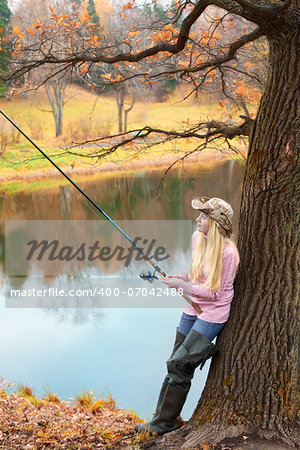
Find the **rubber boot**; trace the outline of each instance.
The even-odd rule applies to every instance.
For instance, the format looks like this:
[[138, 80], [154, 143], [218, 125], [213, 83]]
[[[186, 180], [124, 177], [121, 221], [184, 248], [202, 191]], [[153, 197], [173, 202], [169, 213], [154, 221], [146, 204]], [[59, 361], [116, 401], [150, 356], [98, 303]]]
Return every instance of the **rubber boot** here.
[[208, 339], [200, 333], [193, 329], [191, 329], [182, 344], [171, 357], [167, 362], [173, 361], [175, 364], [188, 369], [194, 369], [200, 365], [201, 371], [206, 361], [217, 353], [218, 351], [214, 344]]
[[161, 406], [159, 413], [156, 417], [149, 422], [147, 427], [145, 427], [145, 431], [147, 431], [151, 434], [155, 432], [159, 435], [162, 435], [173, 430], [177, 429], [177, 417], [179, 416], [187, 397], [188, 392], [181, 392], [173, 389], [169, 383], [168, 383]]
[[[170, 379], [169, 375], [166, 375], [166, 376], [163, 382], [161, 390], [159, 396], [156, 409], [153, 418], [150, 420], [153, 420], [159, 413], [161, 405], [166, 389], [168, 383]], [[178, 331], [177, 327], [175, 341], [171, 355], [169, 359], [170, 359], [181, 345], [187, 336]]]
[[[162, 384], [161, 390], [159, 395], [155, 412], [152, 418], [149, 422], [141, 423], [137, 424], [135, 427], [135, 431], [146, 431], [149, 427], [150, 422], [152, 422], [159, 414], [161, 407], [161, 406], [166, 390], [168, 384], [170, 379], [169, 375], [166, 375], [166, 376]], [[185, 335], [178, 331], [177, 327], [175, 341], [173, 348], [172, 353], [170, 357], [171, 358], [180, 346], [186, 337]]]
[[169, 359], [167, 362], [168, 373], [169, 379], [160, 409], [159, 414], [153, 419], [142, 427], [142, 431], [147, 431], [151, 433], [155, 432], [161, 435], [167, 432], [175, 430], [177, 426], [176, 420], [182, 409], [189, 391], [194, 373], [197, 366], [201, 364], [201, 369], [206, 360], [215, 354], [217, 351], [214, 345], [203, 335], [192, 329], [188, 334], [181, 345]]

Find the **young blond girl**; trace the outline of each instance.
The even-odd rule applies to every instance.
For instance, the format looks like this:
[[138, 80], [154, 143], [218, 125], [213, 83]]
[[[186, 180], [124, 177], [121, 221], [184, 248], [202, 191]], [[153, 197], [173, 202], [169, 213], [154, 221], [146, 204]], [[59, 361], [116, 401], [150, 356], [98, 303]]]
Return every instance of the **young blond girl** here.
[[234, 294], [233, 283], [239, 261], [238, 250], [232, 238], [232, 221], [233, 211], [231, 206], [223, 200], [218, 198], [197, 197], [192, 200], [192, 207], [200, 211], [199, 215], [196, 220], [197, 228], [192, 237], [193, 254], [191, 267], [189, 271], [180, 275], [170, 275], [163, 281], [168, 287], [179, 289], [193, 301], [201, 309], [201, 314], [188, 303], [184, 308], [176, 334], [175, 344], [171, 355], [167, 362], [168, 373], [163, 383], [154, 415], [150, 422], [139, 424], [135, 427], [136, 431], [144, 431], [155, 432], [161, 435], [177, 428], [176, 418], [180, 413], [186, 399], [196, 367], [202, 368], [206, 360], [213, 356], [217, 351], [211, 341], [221, 332], [229, 317], [231, 302]]

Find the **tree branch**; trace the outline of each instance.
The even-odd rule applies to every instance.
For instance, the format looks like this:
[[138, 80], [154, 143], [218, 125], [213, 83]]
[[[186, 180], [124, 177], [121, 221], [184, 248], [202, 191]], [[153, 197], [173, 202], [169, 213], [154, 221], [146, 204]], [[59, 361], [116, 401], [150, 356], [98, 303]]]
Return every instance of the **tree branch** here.
[[[181, 131], [171, 130], [167, 130], [146, 126], [142, 128], [129, 131], [96, 139], [89, 140], [69, 146], [66, 152], [77, 156], [81, 156], [93, 158], [102, 158], [122, 147], [134, 143], [141, 143], [137, 140], [142, 140], [146, 143], [148, 143], [147, 139], [150, 135], [165, 136], [164, 142], [176, 139], [181, 139], [194, 138], [207, 141], [212, 139], [232, 139], [239, 136], [250, 136], [254, 120], [244, 116], [240, 116], [244, 120], [240, 125], [213, 120], [208, 122], [199, 123], [186, 130]], [[95, 151], [88, 155], [85, 153], [71, 152], [70, 149], [78, 147], [83, 147], [92, 144], [100, 143], [103, 142], [103, 146], [99, 152]], [[157, 145], [163, 141], [160, 140], [152, 142], [150, 146]], [[108, 145], [107, 141], [115, 141]]]
[[[194, 73], [210, 68], [214, 69], [219, 67], [223, 64], [228, 62], [232, 60], [236, 57], [236, 53], [246, 44], [252, 42], [256, 40], [264, 35], [263, 31], [259, 28], [257, 28], [249, 33], [241, 37], [230, 45], [226, 54], [218, 57], [211, 58], [206, 61], [195, 66], [176, 69], [172, 70], [168, 70], [151, 75], [145, 72], [127, 76], [122, 79], [118, 81], [113, 83], [115, 85], [124, 83], [135, 78], [143, 77], [147, 77], [147, 79], [156, 79], [162, 77], [166, 75], [179, 75], [183, 76], [192, 73]], [[255, 76], [242, 71], [235, 68], [232, 68], [229, 66], [225, 68], [229, 68], [233, 71], [242, 73], [247, 76], [253, 78], [262, 84]]]
[[264, 14], [268, 14], [272, 15], [277, 14], [285, 9], [290, 5], [292, 0], [285, 1], [279, 4], [277, 1], [277, 3], [270, 1], [267, 3], [263, 4], [263, 2], [252, 2], [248, 0], [233, 0], [237, 3], [243, 7], [250, 10]]
[[240, 16], [258, 25], [262, 28], [268, 28], [273, 29], [280, 24], [287, 24], [287, 20], [283, 13], [290, 5], [292, 0], [287, 0], [280, 3], [272, 1], [264, 2], [263, 0], [259, 2], [258, 1], [242, 0], [213, 0], [211, 4], [213, 4], [229, 12]]
[[167, 52], [171, 54], [176, 54], [182, 51], [186, 45], [191, 27], [197, 20], [211, 2], [210, 0], [200, 0], [188, 16], [183, 20], [177, 40], [175, 44], [170, 44], [166, 42], [151, 47], [135, 54], [127, 53], [120, 53], [114, 56], [96, 55], [98, 56], [86, 55], [86, 53], [80, 53], [75, 56], [59, 58], [52, 55], [51, 54], [45, 55], [43, 59], [30, 62], [24, 67], [15, 71], [7, 78], [2, 78], [3, 81], [7, 81], [18, 78], [26, 72], [39, 67], [45, 64], [71, 64], [73, 65], [80, 62], [101, 62], [109, 64], [113, 64], [117, 62], [137, 62], [145, 58], [156, 55], [158, 53], [163, 52]]
[[[31, 60], [18, 63], [23, 66], [18, 68], [7, 77], [2, 75], [1, 81], [7, 81], [19, 78], [27, 72], [46, 64], [61, 64], [68, 65], [65, 69], [70, 68], [76, 64], [84, 62], [113, 64], [119, 62], [138, 62], [146, 58], [157, 55], [158, 53], [165, 52], [173, 55], [179, 53], [184, 49], [189, 38], [190, 30], [192, 26], [206, 9], [210, 4], [221, 8], [231, 13], [236, 14], [259, 25], [262, 31], [267, 27], [274, 28], [279, 22], [286, 23], [286, 19], [282, 13], [285, 9], [289, 7], [291, 0], [286, 1], [279, 4], [272, 1], [268, 3], [260, 2], [253, 2], [249, 0], [199, 0], [196, 4], [191, 12], [184, 18], [177, 38], [175, 43], [163, 42], [133, 54], [132, 49], [125, 53], [120, 53], [111, 56], [105, 53], [103, 48], [98, 49], [97, 54], [88, 54], [87, 49], [78, 53], [67, 56], [53, 55], [49, 49], [45, 52], [42, 47], [44, 42], [41, 42], [38, 49], [30, 51], [38, 51], [42, 53], [41, 59], [34, 60], [31, 53]], [[253, 35], [254, 40], [267, 32], [261, 31]], [[44, 43], [51, 39], [46, 37]], [[234, 43], [230, 49], [234, 51]], [[27, 49], [20, 49], [24, 53]], [[201, 65], [200, 68], [194, 70], [201, 70]]]

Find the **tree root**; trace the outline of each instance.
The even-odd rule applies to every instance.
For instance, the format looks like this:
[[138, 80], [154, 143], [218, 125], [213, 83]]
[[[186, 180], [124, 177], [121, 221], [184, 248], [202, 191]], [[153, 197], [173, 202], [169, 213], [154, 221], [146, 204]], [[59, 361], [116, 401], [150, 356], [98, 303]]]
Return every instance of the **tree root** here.
[[295, 429], [287, 433], [283, 436], [263, 430], [258, 430], [254, 433], [247, 433], [244, 429], [241, 433], [242, 425], [234, 426], [212, 431], [212, 426], [209, 431], [207, 426], [196, 429], [191, 423], [187, 423], [181, 428], [151, 440], [143, 444], [142, 449], [150, 448], [177, 449], [192, 449], [221, 450], [225, 449], [240, 450], [244, 449], [251, 450], [292, 450], [296, 448], [300, 448], [299, 443], [299, 430]]

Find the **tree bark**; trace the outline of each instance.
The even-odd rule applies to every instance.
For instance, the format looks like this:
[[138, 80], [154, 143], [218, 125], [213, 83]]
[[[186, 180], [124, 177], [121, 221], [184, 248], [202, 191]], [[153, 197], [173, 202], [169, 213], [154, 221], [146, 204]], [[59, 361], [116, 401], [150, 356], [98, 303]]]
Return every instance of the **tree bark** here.
[[124, 106], [124, 132], [127, 132], [128, 118], [128, 114], [132, 109], [135, 103], [135, 94], [132, 94], [132, 97], [131, 104], [126, 110]]
[[125, 105], [126, 90], [124, 85], [120, 86], [118, 86], [115, 90], [116, 94], [116, 98], [118, 113], [118, 125], [119, 133], [126, 132], [127, 130], [128, 118], [128, 114], [132, 109], [135, 103], [135, 94], [132, 95], [132, 98], [130, 106], [126, 110]]
[[123, 128], [123, 117], [124, 105], [125, 91], [123, 87], [123, 86], [116, 88], [116, 97], [118, 112], [118, 127], [119, 133], [122, 133], [124, 131]]
[[[277, 30], [277, 36], [270, 37], [269, 75], [265, 93], [262, 99], [251, 137], [247, 165], [243, 187], [238, 244], [241, 260], [235, 284], [235, 293], [229, 321], [216, 343], [221, 352], [212, 362], [205, 388], [189, 423], [177, 433], [187, 434], [182, 448], [192, 448], [204, 441], [215, 442], [242, 434], [255, 434], [267, 438], [278, 438], [288, 445], [297, 446], [299, 439], [297, 432], [297, 411], [299, 414], [299, 392], [297, 386], [299, 375], [298, 361], [299, 325], [299, 195], [300, 187], [299, 153], [300, 141], [300, 93], [299, 89], [300, 71], [299, 57], [300, 39], [299, 27], [281, 32]], [[295, 0], [294, 4], [300, 6], [300, 0]]]
[[56, 137], [60, 136], [62, 133], [63, 118], [64, 102], [64, 96], [66, 84], [62, 79], [58, 81], [50, 82], [46, 83], [46, 90], [49, 101], [51, 105], [53, 115], [55, 123]]

